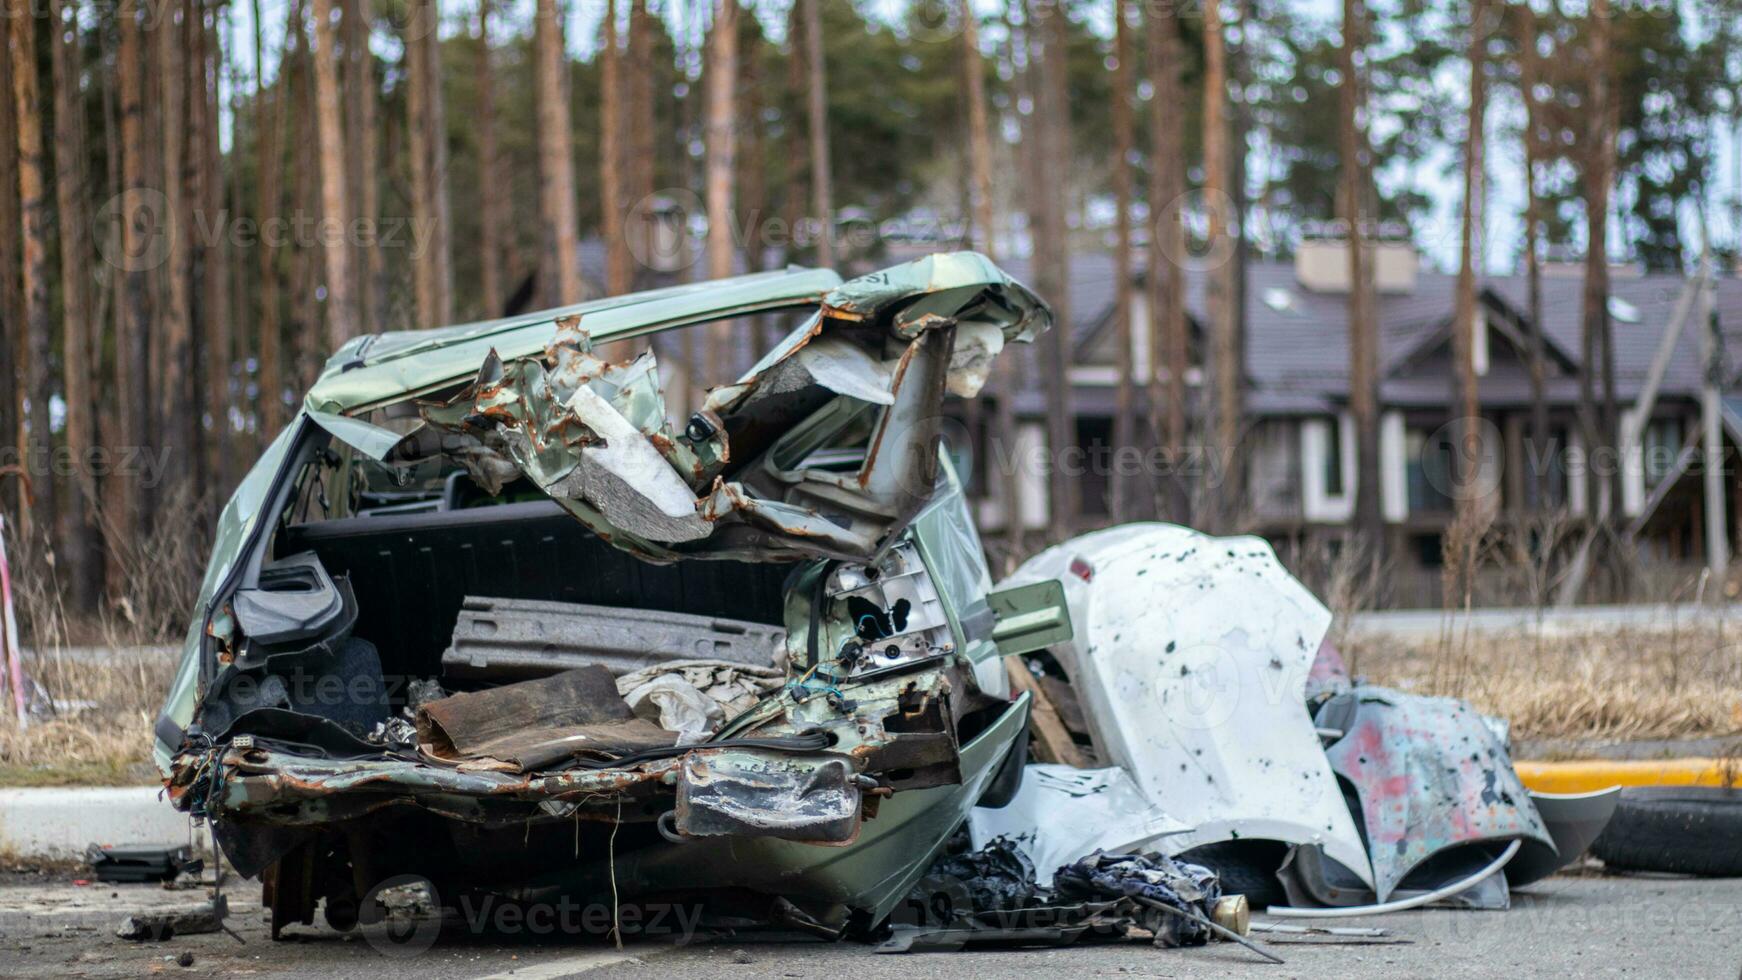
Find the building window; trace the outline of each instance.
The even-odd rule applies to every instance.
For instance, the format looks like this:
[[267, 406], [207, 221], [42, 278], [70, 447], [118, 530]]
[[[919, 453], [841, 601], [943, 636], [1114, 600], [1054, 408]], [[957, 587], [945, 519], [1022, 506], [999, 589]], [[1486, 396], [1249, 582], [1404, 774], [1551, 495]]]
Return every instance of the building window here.
[[1441, 568], [1444, 564], [1444, 543], [1442, 535], [1435, 533], [1410, 535], [1410, 547], [1415, 553], [1416, 561], [1419, 566], [1425, 568]]
[[[1525, 468], [1524, 495], [1529, 507], [1535, 509], [1554, 509], [1564, 506], [1568, 499], [1568, 454], [1570, 450], [1570, 432], [1565, 426], [1550, 426], [1547, 446], [1536, 446], [1527, 429], [1524, 439], [1523, 456]], [[1539, 499], [1537, 474], [1546, 469], [1547, 500]]]
[[1329, 420], [1327, 427], [1324, 482], [1326, 496], [1341, 496], [1345, 491], [1343, 460], [1344, 447], [1341, 420], [1334, 417]]
[[1652, 419], [1644, 432], [1644, 463], [1645, 481], [1648, 489], [1655, 488], [1671, 471], [1683, 448], [1681, 425], [1681, 420], [1676, 418]]
[[1081, 470], [1077, 478], [1081, 514], [1087, 518], [1105, 518], [1111, 515], [1112, 466], [1113, 460], [1112, 419], [1107, 417], [1079, 416], [1076, 421], [1077, 445], [1082, 451], [1079, 458]]
[[1452, 500], [1449, 492], [1453, 485], [1453, 436], [1448, 425], [1430, 432], [1415, 428], [1407, 429], [1405, 440], [1407, 463], [1407, 490], [1410, 513], [1446, 513], [1452, 509]]

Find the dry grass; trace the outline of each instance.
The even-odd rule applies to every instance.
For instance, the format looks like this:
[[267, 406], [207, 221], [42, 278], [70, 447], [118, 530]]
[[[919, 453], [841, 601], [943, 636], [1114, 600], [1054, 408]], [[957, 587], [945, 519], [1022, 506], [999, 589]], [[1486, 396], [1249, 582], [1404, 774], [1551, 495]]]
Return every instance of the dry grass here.
[[1485, 711], [1507, 718], [1520, 738], [1657, 739], [1720, 737], [1742, 733], [1742, 624], [1723, 626], [1704, 624], [1694, 627], [1621, 630], [1589, 635], [1536, 634], [1454, 636], [1448, 651], [1437, 638], [1408, 642], [1362, 635], [1350, 640], [1346, 653], [1369, 681], [1415, 692], [1465, 697]]
[[[34, 714], [31, 724], [21, 729], [9, 708], [0, 712], [0, 786], [150, 784], [158, 778], [151, 762], [152, 728], [175, 668], [164, 658], [119, 653], [103, 660], [101, 651], [180, 643], [197, 593], [210, 538], [205, 502], [185, 489], [169, 492], [141, 539], [104, 552], [117, 580], [127, 583], [123, 595], [82, 616], [66, 607], [64, 572], [42, 533], [21, 533], [9, 522], [6, 542], [23, 647], [36, 652], [24, 662]], [[67, 651], [69, 645], [83, 648], [77, 657]]]
[[21, 729], [9, 711], [0, 723], [0, 786], [150, 784], [158, 779], [151, 761], [152, 727], [175, 667], [162, 659], [91, 663], [49, 656], [27, 663], [27, 673], [40, 688], [38, 700], [60, 708]]

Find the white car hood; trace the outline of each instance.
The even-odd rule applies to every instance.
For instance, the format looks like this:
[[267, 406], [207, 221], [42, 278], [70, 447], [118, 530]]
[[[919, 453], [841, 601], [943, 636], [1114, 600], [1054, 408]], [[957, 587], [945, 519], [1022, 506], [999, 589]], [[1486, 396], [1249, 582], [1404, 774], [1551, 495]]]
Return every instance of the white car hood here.
[[1053, 648], [1080, 698], [1103, 763], [1124, 767], [1154, 804], [1193, 830], [1161, 838], [1157, 845], [1170, 855], [1218, 841], [1254, 838], [1317, 846], [1372, 887], [1370, 860], [1306, 708], [1304, 692], [1308, 672], [1332, 617], [1329, 611], [1281, 566], [1269, 544], [1256, 537], [1215, 538], [1177, 525], [1130, 524], [1079, 537], [1042, 553], [1020, 567], [1005, 586], [1056, 578], [1065, 583], [1076, 634], [1069, 645]]

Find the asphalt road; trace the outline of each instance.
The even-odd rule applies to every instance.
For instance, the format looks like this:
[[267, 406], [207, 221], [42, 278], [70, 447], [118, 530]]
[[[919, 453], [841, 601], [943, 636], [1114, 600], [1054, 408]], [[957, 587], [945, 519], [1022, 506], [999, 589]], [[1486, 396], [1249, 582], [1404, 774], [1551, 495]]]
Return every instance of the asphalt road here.
[[[254, 885], [232, 890], [230, 922], [244, 942], [222, 934], [182, 936], [157, 944], [115, 939], [114, 927], [129, 910], [199, 901], [200, 892], [166, 892], [152, 886], [75, 886], [64, 880], [0, 879], [0, 977], [260, 976], [394, 980], [610, 978], [802, 978], [863, 980], [1004, 977], [1015, 975], [1218, 977], [1231, 975], [1348, 978], [1563, 976], [1739, 977], [1742, 973], [1742, 881], [1590, 876], [1553, 878], [1516, 895], [1510, 912], [1425, 911], [1336, 924], [1384, 926], [1387, 938], [1361, 941], [1292, 937], [1268, 940], [1287, 965], [1271, 966], [1238, 946], [1222, 943], [1199, 949], [1163, 950], [1136, 943], [1073, 948], [882, 955], [863, 945], [759, 942], [747, 937], [697, 936], [688, 944], [637, 940], [620, 953], [600, 937], [539, 935], [509, 920], [476, 930], [451, 928], [428, 949], [411, 956], [384, 956], [367, 937], [343, 936], [321, 926], [295, 929], [284, 942], [268, 939]], [[576, 910], [573, 921], [585, 923], [585, 910]]]

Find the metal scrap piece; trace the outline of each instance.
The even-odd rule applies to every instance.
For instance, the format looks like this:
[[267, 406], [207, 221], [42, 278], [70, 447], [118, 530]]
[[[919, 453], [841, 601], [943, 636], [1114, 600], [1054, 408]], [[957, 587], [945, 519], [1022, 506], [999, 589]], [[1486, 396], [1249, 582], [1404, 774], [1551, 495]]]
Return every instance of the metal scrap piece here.
[[543, 678], [510, 684], [480, 692], [463, 693], [422, 705], [417, 712], [418, 734], [428, 756], [450, 762], [500, 762], [520, 771], [534, 771], [561, 760], [580, 756], [610, 758], [674, 744], [675, 736], [636, 716], [618, 694], [614, 678], [604, 666], [594, 665]]
[[1330, 701], [1319, 713], [1319, 720], [1346, 733], [1325, 751], [1334, 771], [1353, 785], [1361, 803], [1373, 873], [1374, 893], [1383, 904], [1412, 870], [1438, 853], [1462, 844], [1525, 839], [1552, 853], [1555, 845], [1516, 773], [1503, 745], [1470, 705], [1453, 699], [1413, 695], [1376, 687], [1359, 687]]
[[468, 596], [461, 607], [450, 644], [441, 661], [444, 677], [499, 682], [541, 677], [594, 663], [619, 676], [677, 661], [725, 661], [753, 668], [773, 668], [784, 646], [785, 630], [781, 627], [709, 616], [556, 601]]
[[760, 750], [703, 748], [685, 754], [678, 780], [675, 827], [679, 834], [695, 837], [741, 835], [828, 844], [850, 844], [858, 835], [861, 811], [861, 793], [852, 764], [843, 756], [797, 756]]

